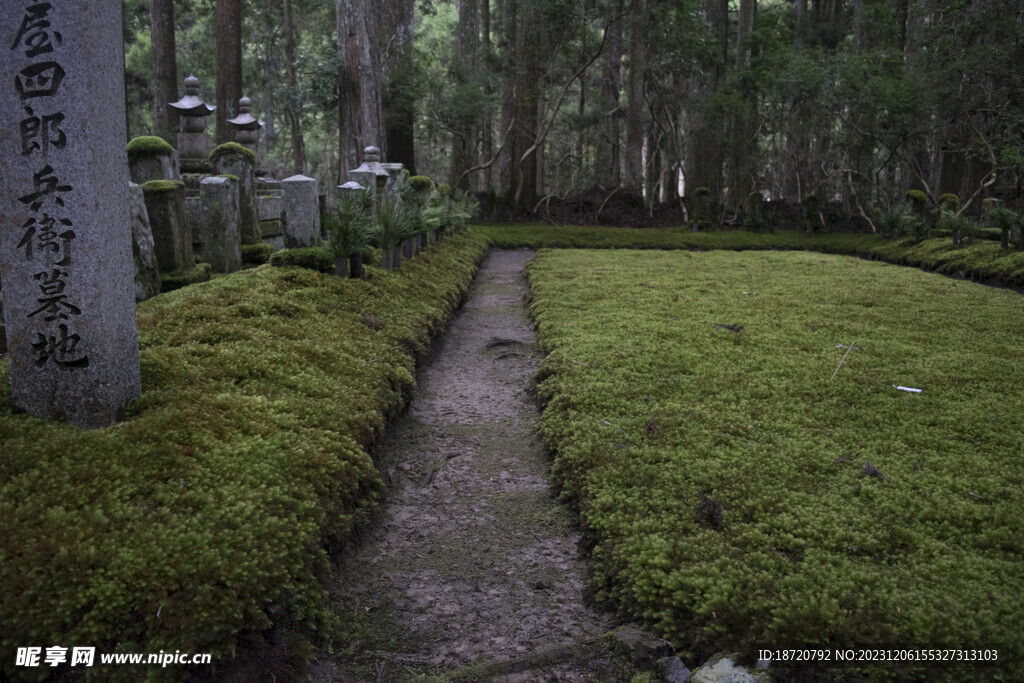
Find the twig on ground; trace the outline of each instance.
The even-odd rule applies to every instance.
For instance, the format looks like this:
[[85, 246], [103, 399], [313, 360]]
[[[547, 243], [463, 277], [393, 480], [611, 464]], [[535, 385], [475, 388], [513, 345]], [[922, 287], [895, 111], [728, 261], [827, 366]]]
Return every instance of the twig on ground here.
[[855, 344], [851, 343], [836, 369], [829, 381], [834, 380], [835, 376], [837, 375], [838, 371], [848, 355], [854, 348]]

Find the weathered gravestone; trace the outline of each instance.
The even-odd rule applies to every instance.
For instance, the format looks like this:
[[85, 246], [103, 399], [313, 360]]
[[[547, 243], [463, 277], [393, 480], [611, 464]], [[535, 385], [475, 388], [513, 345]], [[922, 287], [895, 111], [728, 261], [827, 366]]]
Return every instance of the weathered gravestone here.
[[214, 271], [224, 273], [232, 272], [241, 268], [241, 257], [238, 227], [239, 205], [238, 183], [230, 178], [220, 177], [210, 177], [202, 180], [200, 184], [200, 219], [195, 225], [193, 239], [199, 247], [198, 252], [203, 259], [211, 264]]
[[255, 156], [252, 151], [237, 143], [231, 142], [217, 146], [211, 153], [210, 158], [215, 173], [219, 175], [229, 175], [237, 178], [239, 186], [239, 225], [240, 241], [242, 245], [261, 243], [262, 237], [257, 212], [254, 168]]
[[59, 3], [8, 3], [0, 17], [3, 57], [0, 61], [0, 213], [0, 262], [13, 401], [29, 413], [86, 427], [108, 426], [120, 420], [127, 405], [141, 394], [135, 311], [127, 162], [124, 143], [125, 117], [120, 3], [65, 0]]
[[302, 175], [296, 175], [285, 179], [281, 183], [283, 195], [282, 217], [284, 225], [284, 243], [287, 248], [315, 246], [320, 240], [320, 222], [318, 192], [318, 184], [315, 179]]
[[142, 188], [155, 246], [156, 259], [160, 272], [165, 275], [172, 272], [188, 270], [196, 264], [193, 256], [191, 229], [186, 219], [184, 184], [178, 181], [155, 180], [143, 183]]
[[142, 136], [132, 139], [127, 146], [127, 150], [129, 165], [129, 170], [132, 182], [139, 184], [152, 180], [180, 180], [180, 175], [175, 150], [165, 141], [161, 138], [156, 136]]
[[129, 183], [131, 226], [133, 245], [135, 297], [137, 303], [154, 296], [160, 292], [160, 276], [157, 266], [154, 240], [142, 189], [139, 184]]

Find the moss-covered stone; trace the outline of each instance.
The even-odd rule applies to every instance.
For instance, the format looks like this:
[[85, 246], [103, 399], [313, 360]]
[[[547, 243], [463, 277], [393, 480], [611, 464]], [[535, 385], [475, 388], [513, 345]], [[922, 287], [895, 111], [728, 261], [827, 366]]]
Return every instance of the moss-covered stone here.
[[923, 215], [927, 201], [927, 196], [922, 190], [912, 189], [905, 194], [905, 197], [913, 211], [919, 215]]
[[220, 177], [229, 179], [237, 183], [239, 180], [238, 176], [230, 174], [221, 174], [216, 177]]
[[215, 161], [219, 157], [225, 154], [232, 153], [244, 156], [251, 163], [255, 164], [255, 156], [252, 150], [236, 142], [228, 142], [220, 145], [211, 150], [209, 157], [211, 161]]
[[178, 188], [183, 188], [185, 184], [181, 181], [171, 180], [153, 179], [142, 184], [143, 190], [148, 193], [160, 193], [177, 191]]
[[939, 207], [950, 211], [957, 211], [960, 207], [960, 198], [954, 193], [943, 193], [938, 200]]
[[279, 267], [288, 266], [297, 266], [314, 270], [325, 273], [333, 273], [335, 257], [327, 247], [315, 246], [309, 247], [284, 249], [274, 253], [270, 260], [270, 265]]
[[421, 175], [417, 175], [409, 177], [409, 181], [414, 191], [418, 193], [428, 193], [435, 189], [435, 183], [431, 178]]
[[127, 146], [127, 154], [130, 159], [147, 156], [168, 155], [172, 155], [174, 151], [173, 147], [166, 141], [162, 138], [157, 136], [139, 136], [131, 140]]
[[201, 262], [189, 269], [176, 271], [161, 275], [161, 292], [169, 292], [190, 285], [210, 280], [212, 271], [211, 263]]
[[268, 262], [274, 253], [275, 250], [273, 245], [266, 243], [259, 242], [259, 243], [241, 245], [241, 252], [242, 262], [248, 264], [264, 264]]

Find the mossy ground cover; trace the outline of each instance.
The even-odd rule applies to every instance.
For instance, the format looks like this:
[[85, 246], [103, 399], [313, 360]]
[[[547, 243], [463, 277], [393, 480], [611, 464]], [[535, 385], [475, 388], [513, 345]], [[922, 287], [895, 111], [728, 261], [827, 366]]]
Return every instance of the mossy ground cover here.
[[[1024, 545], [1024, 299], [1018, 294], [875, 262], [813, 253], [543, 250], [528, 268], [534, 317], [547, 358], [535, 381], [545, 405], [541, 432], [555, 455], [553, 470], [562, 494], [576, 505], [593, 550], [596, 595], [695, 654], [799, 643], [999, 648], [999, 664], [967, 670], [971, 680], [1024, 678], [1024, 596], [1019, 589]], [[889, 663], [857, 675], [964, 676], [964, 670], [944, 663], [928, 670]], [[893, 384], [923, 389], [918, 395], [897, 390]], [[851, 343], [854, 347], [832, 381], [834, 371]]]
[[688, 227], [666, 228], [630, 228], [507, 224], [474, 225], [473, 230], [486, 236], [493, 246], [503, 248], [577, 248], [691, 250], [799, 250], [851, 255], [921, 268], [1024, 289], [1024, 252], [1002, 249], [996, 244], [981, 242], [975, 245], [954, 247], [950, 236], [916, 242], [910, 239], [886, 240], [871, 234], [812, 234], [784, 231], [772, 233], [731, 230], [724, 231], [694, 232]]
[[[381, 479], [366, 449], [413, 392], [415, 361], [464, 295], [486, 246], [481, 238], [464, 234], [429, 249], [392, 274], [371, 267], [368, 281], [342, 279], [301, 268], [263, 267], [217, 278], [148, 300], [137, 307], [144, 392], [124, 424], [90, 431], [35, 419], [12, 407], [6, 363], [0, 364], [0, 613], [3, 674], [12, 674], [16, 646], [96, 646], [99, 652], [213, 652], [215, 668], [192, 672], [216, 677], [245, 635], [271, 629], [287, 655], [301, 654], [303, 644], [325, 628], [324, 589], [329, 553], [341, 547], [378, 501]], [[139, 667], [91, 669], [94, 676], [138, 679]], [[171, 666], [162, 674], [181, 678]]]

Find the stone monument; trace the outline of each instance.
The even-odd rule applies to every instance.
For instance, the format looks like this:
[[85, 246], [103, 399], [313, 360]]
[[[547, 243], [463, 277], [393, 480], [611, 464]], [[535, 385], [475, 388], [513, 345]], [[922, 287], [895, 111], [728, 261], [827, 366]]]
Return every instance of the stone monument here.
[[284, 247], [289, 248], [315, 246], [319, 241], [321, 233], [318, 194], [318, 184], [315, 179], [301, 175], [294, 175], [280, 182], [283, 192], [282, 218], [284, 225]]
[[238, 229], [239, 207], [238, 183], [230, 178], [220, 177], [207, 177], [200, 182], [200, 192], [201, 218], [193, 230], [193, 241], [199, 245], [198, 252], [203, 259], [210, 263], [215, 272], [226, 273], [238, 270], [241, 266], [240, 242]]
[[120, 3], [70, 0], [59, 3], [12, 3], [0, 14], [5, 47], [0, 65], [0, 157], [4, 166], [0, 178], [0, 264], [13, 401], [31, 414], [90, 428], [108, 426], [121, 420], [129, 403], [141, 394], [135, 303], [125, 132], [124, 83]]
[[251, 113], [252, 103], [248, 97], [242, 97], [238, 102], [239, 115], [234, 118], [226, 120], [233, 130], [233, 140], [256, 153], [259, 139], [259, 131], [263, 125]]
[[349, 175], [362, 185], [373, 189], [376, 197], [380, 201], [391, 175], [387, 169], [380, 162], [381, 156], [379, 148], [375, 146], [369, 146], [364, 149], [363, 162], [358, 168], [349, 171]]
[[184, 80], [185, 96], [179, 100], [168, 105], [179, 113], [181, 129], [177, 136], [177, 147], [179, 162], [182, 171], [200, 173], [209, 171], [210, 167], [208, 158], [212, 148], [212, 140], [206, 133], [207, 117], [217, 108], [206, 103], [199, 95], [199, 81], [193, 74]]
[[215, 173], [219, 175], [230, 175], [237, 179], [239, 187], [239, 227], [240, 241], [241, 245], [258, 244], [263, 240], [258, 218], [254, 169], [255, 155], [251, 150], [234, 141], [217, 146], [211, 153], [210, 158]]

